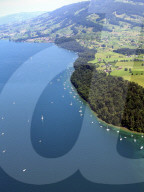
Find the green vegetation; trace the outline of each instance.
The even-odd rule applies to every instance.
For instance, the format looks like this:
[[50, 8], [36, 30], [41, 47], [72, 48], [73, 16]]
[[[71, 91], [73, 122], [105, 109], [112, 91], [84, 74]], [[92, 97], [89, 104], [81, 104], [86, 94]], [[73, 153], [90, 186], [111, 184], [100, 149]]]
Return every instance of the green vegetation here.
[[79, 67], [76, 69], [71, 78], [72, 83], [76, 88], [81, 97], [87, 101], [92, 109], [92, 110], [96, 112], [99, 118], [108, 123], [118, 126], [125, 127], [132, 131], [144, 132], [144, 117], [143, 119], [144, 113], [144, 88], [135, 83], [124, 80], [120, 77], [114, 77], [103, 72], [98, 72], [95, 67], [87, 64]]
[[144, 87], [144, 54], [141, 54], [144, 50], [143, 49], [134, 52], [140, 53], [138, 54], [140, 55], [132, 55], [128, 54], [131, 52], [133, 54], [133, 51], [132, 51], [128, 49], [128, 52], [125, 52], [125, 56], [123, 50], [122, 53], [124, 54], [118, 53], [120, 51], [113, 51], [115, 52], [109, 51], [103, 53], [99, 53], [99, 52], [95, 55], [95, 59], [92, 61], [90, 61], [90, 63], [94, 63], [96, 65], [97, 69], [97, 70], [107, 72], [105, 73], [110, 74], [113, 76], [117, 76], [122, 77], [126, 80], [128, 80], [132, 82], [135, 82]]

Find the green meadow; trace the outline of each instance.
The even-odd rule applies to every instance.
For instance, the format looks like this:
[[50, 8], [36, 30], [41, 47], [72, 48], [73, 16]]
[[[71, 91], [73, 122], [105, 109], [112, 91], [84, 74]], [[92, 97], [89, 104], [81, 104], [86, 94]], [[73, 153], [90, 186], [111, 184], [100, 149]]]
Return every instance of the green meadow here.
[[97, 68], [97, 70], [103, 71], [113, 76], [117, 76], [122, 77], [126, 80], [127, 80], [138, 83], [140, 85], [144, 87], [144, 55], [142, 54], [137, 56], [135, 55], [128, 56], [113, 52], [114, 51], [107, 51], [101, 52], [99, 51], [96, 55], [94, 60], [90, 62], [96, 64]]

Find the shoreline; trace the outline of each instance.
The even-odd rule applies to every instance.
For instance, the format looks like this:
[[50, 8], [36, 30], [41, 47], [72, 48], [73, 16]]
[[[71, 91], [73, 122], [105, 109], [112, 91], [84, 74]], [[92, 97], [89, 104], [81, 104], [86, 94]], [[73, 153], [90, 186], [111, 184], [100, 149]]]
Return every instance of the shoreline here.
[[[83, 102], [87, 103], [86, 104], [90, 109], [96, 118], [97, 118], [98, 122], [100, 122], [102, 125], [111, 127], [112, 128], [116, 130], [117, 131], [121, 131], [128, 134], [140, 136], [144, 135], [144, 133], [136, 132], [137, 131], [132, 131], [124, 127], [120, 127], [110, 124], [107, 123], [98, 117], [96, 112], [92, 110], [88, 102], [83, 99], [79, 94], [78, 92], [77, 92], [80, 97], [83, 101]], [[74, 87], [76, 91], [77, 91], [75, 87]]]
[[[88, 102], [81, 97], [77, 90], [74, 86], [71, 81], [71, 78], [70, 81], [73, 86], [75, 90], [79, 96], [88, 106], [92, 112], [98, 120], [99, 122], [106, 126], [110, 126], [112, 128], [117, 130], [118, 131], [123, 131], [124, 133], [138, 135], [136, 136], [140, 136], [144, 135], [144, 133], [140, 132], [132, 131], [127, 128], [123, 127], [121, 127], [110, 124], [107, 123], [98, 117], [96, 112], [92, 110]], [[56, 44], [55, 41], [51, 42], [46, 42], [48, 41], [39, 42], [29, 41], [25, 40], [27, 41], [19, 41], [19, 42], [34, 43], [46, 43], [50, 44], [48, 43], [53, 43], [57, 46], [69, 51], [74, 51], [72, 52], [78, 53], [76, 52], [75, 51], [64, 48], [59, 45]], [[73, 66], [74, 68], [74, 64], [73, 62]], [[1, 39], [4, 40], [6, 39]], [[10, 41], [9, 38], [8, 40]], [[13, 41], [16, 42], [18, 41]], [[78, 57], [77, 60], [79, 57], [78, 55]]]

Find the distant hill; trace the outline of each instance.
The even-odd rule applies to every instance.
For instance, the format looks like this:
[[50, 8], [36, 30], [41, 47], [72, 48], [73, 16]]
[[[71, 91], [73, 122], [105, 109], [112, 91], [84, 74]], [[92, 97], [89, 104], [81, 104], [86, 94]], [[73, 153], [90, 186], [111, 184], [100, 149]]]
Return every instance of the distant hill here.
[[0, 25], [7, 24], [12, 24], [18, 22], [27, 21], [25, 20], [31, 19], [40, 15], [44, 13], [45, 12], [22, 12], [24, 13], [19, 13], [5, 16], [1, 17], [0, 18]]
[[[15, 41], [43, 42], [55, 42], [56, 39], [64, 37], [68, 38], [71, 37], [73, 38], [83, 46], [91, 49], [105, 48], [114, 49], [127, 48], [134, 49], [139, 45], [137, 44], [143, 45], [142, 38], [139, 38], [139, 32], [144, 25], [143, 20], [144, 12], [143, 14], [144, 7], [144, 3], [140, 0], [93, 0], [89, 1], [86, 1], [64, 6], [54, 11], [42, 14], [36, 17], [17, 23], [17, 22], [11, 25], [0, 26], [0, 39], [4, 38], [8, 38]], [[21, 17], [18, 15], [12, 17], [17, 18], [23, 18], [22, 13]], [[105, 34], [102, 40], [101, 35], [101, 30]], [[26, 17], [31, 17], [24, 14], [26, 20]], [[35, 13], [30, 16], [34, 16]], [[121, 41], [120, 44], [117, 42]]]

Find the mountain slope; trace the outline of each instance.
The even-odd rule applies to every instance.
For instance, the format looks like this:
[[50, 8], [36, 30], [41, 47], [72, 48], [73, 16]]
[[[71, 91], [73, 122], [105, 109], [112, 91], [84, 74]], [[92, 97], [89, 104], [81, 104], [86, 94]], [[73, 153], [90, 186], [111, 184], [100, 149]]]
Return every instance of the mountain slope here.
[[[73, 37], [77, 39], [77, 40], [81, 39], [81, 44], [90, 48], [89, 41], [96, 40], [100, 42], [101, 35], [100, 34], [101, 31], [104, 31], [111, 36], [112, 33], [118, 33], [118, 31], [123, 32], [127, 31], [137, 33], [141, 30], [140, 28], [142, 24], [143, 17], [144, 3], [139, 4], [139, 0], [137, 0], [137, 3], [132, 4], [131, 1], [128, 3], [119, 2], [112, 0], [108, 0], [102, 1], [98, 0], [96, 1], [94, 0], [90, 2], [83, 2], [65, 6], [52, 12], [44, 14], [29, 21], [23, 22], [22, 23], [9, 26], [0, 27], [0, 37], [3, 38], [7, 37], [13, 40], [40, 41], [53, 41], [57, 38], [62, 37]], [[97, 48], [97, 44], [92, 46], [93, 48]], [[103, 14], [107, 12], [107, 15]], [[106, 11], [109, 10], [109, 13]]]

